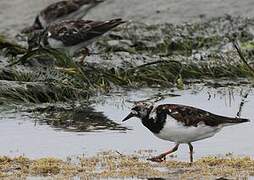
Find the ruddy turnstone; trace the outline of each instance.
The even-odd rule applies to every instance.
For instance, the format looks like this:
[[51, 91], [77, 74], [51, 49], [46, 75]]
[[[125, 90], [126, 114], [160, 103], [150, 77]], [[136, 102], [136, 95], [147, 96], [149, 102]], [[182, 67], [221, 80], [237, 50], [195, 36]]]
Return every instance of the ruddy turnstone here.
[[89, 9], [95, 6], [101, 2], [103, 2], [103, 0], [63, 0], [65, 1], [61, 1], [51, 4], [41, 11], [39, 13], [36, 17], [32, 26], [23, 29], [21, 33], [30, 33], [34, 31], [34, 30], [43, 29], [50, 24], [54, 22], [65, 20], [73, 20], [80, 19], [85, 16], [85, 15]]
[[71, 56], [80, 49], [84, 48], [92, 42], [94, 41], [94, 39], [102, 35], [113, 28], [125, 22], [119, 18], [118, 19], [114, 19], [106, 21], [79, 20], [70, 20], [53, 23], [48, 26], [43, 30], [36, 31], [32, 33], [32, 34], [28, 39], [28, 45], [30, 50], [34, 48], [39, 46], [46, 47], [50, 47], [56, 49], [63, 49], [68, 52]]
[[149, 160], [157, 162], [161, 162], [165, 159], [168, 154], [175, 152], [178, 148], [180, 144], [188, 144], [190, 151], [190, 162], [193, 163], [193, 149], [192, 142], [200, 140], [211, 137], [221, 130], [224, 126], [229, 126], [240, 123], [248, 122], [248, 119], [228, 117], [217, 115], [204, 110], [189, 106], [182, 105], [176, 104], [163, 104], [158, 106], [154, 108], [151, 104], [140, 102], [135, 105], [131, 110], [131, 113], [122, 120], [125, 121], [133, 117], [141, 119], [142, 124], [146, 127], [156, 136], [161, 139], [171, 141], [177, 143], [174, 147], [168, 151], [150, 159]]

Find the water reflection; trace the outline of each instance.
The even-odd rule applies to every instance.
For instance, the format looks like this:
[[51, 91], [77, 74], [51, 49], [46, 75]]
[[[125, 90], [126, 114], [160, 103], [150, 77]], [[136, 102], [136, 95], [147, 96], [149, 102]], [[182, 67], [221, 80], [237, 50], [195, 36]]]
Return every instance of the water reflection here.
[[73, 108], [55, 107], [53, 105], [46, 107], [42, 108], [38, 108], [27, 110], [25, 111], [30, 112], [32, 112], [32, 117], [37, 117], [36, 120], [36, 124], [46, 124], [55, 129], [73, 132], [92, 132], [106, 130], [123, 131], [127, 130], [127, 128], [122, 126], [119, 124], [111, 120], [101, 112], [96, 111], [93, 107], [89, 106], [84, 106], [76, 108]]

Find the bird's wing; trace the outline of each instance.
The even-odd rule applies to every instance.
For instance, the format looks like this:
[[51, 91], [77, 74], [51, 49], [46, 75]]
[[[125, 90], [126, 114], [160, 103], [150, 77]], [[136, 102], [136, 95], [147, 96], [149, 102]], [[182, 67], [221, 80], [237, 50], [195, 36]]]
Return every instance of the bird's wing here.
[[169, 105], [158, 106], [156, 110], [158, 115], [165, 113], [166, 113], [178, 121], [183, 123], [186, 126], [198, 126], [199, 123], [204, 123], [205, 125], [212, 126], [217, 126], [221, 124], [232, 124], [245, 122], [249, 121], [248, 119], [238, 118], [227, 117], [214, 114], [207, 111], [189, 106], [182, 105], [176, 104], [167, 104]]
[[41, 11], [40, 14], [46, 22], [48, 24], [60, 19], [62, 19], [72, 13], [79, 10], [83, 5], [89, 4], [93, 6], [94, 6], [104, 1], [100, 0], [68, 0], [70, 1], [65, 0], [63, 1], [61, 1], [51, 4]]
[[90, 40], [94, 38], [103, 34], [111, 29], [124, 22], [120, 19], [112, 19], [114, 20], [106, 21], [101, 21], [81, 20], [74, 20], [64, 21], [52, 24], [48, 28], [49, 35], [50, 37], [61, 41], [67, 46], [75, 45], [82, 42]]

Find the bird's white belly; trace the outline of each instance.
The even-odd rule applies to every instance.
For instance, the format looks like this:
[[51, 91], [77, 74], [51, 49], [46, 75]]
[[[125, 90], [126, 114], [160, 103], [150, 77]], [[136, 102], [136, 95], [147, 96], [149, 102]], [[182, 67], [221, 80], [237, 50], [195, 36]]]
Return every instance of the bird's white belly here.
[[48, 42], [50, 47], [56, 49], [62, 49], [66, 51], [69, 55], [73, 56], [75, 52], [76, 52], [82, 48], [83, 48], [90, 44], [90, 42], [91, 44], [93, 39], [91, 40], [82, 42], [75, 45], [70, 46], [66, 46], [62, 43], [63, 42], [52, 38], [48, 38]]
[[48, 42], [50, 47], [56, 49], [64, 48], [64, 44], [62, 43], [63, 42], [52, 38], [48, 38]]
[[76, 51], [81, 48], [81, 44], [79, 44], [71, 46], [66, 46], [62, 43], [63, 42], [52, 38], [48, 38], [48, 42], [50, 47], [56, 49], [61, 49], [68, 53], [71, 56], [73, 56]]
[[187, 143], [192, 142], [210, 137], [211, 137], [221, 130], [222, 127], [220, 126], [213, 127], [205, 125], [204, 123], [199, 123], [197, 127], [193, 126], [185, 126], [180, 122], [176, 121], [175, 119], [170, 116], [168, 116], [165, 124], [163, 128], [160, 132], [161, 133], [155, 134], [155, 135], [160, 138], [166, 140], [178, 143]]

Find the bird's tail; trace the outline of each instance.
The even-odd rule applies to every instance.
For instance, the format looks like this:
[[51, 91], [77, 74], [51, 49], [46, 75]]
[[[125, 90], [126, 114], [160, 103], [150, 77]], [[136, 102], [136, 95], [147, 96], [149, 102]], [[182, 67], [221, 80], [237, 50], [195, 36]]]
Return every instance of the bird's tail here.
[[71, 2], [72, 2], [79, 5], [80, 6], [87, 4], [98, 4], [104, 2], [104, 0], [71, 0]]
[[104, 22], [104, 25], [107, 26], [109, 27], [107, 28], [112, 28], [117, 26], [126, 22], [127, 21], [124, 21], [120, 18], [115, 18], [117, 19], [112, 19]]
[[96, 27], [95, 25], [93, 31], [97, 33], [98, 34], [103, 34], [117, 26], [126, 22], [127, 21], [124, 21], [120, 18], [115, 18], [117, 19], [113, 19], [106, 21], [101, 21], [101, 22], [96, 24]]
[[222, 121], [225, 123], [222, 123], [226, 126], [228, 126], [241, 123], [250, 122], [250, 120], [245, 118], [240, 118], [237, 117], [233, 118], [226, 118]]

